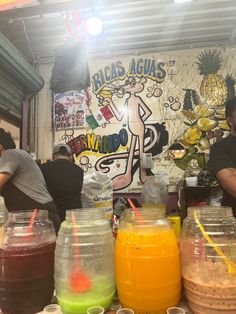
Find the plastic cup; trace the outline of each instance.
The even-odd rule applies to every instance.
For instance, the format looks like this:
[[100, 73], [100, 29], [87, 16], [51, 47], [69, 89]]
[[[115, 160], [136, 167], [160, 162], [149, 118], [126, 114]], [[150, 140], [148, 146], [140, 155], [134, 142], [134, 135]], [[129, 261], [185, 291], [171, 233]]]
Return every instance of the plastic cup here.
[[91, 306], [93, 307], [89, 307], [87, 310], [87, 314], [102, 314], [106, 311], [105, 310], [102, 306]]
[[44, 307], [43, 312], [44, 313], [59, 314], [63, 314], [62, 313], [60, 305], [56, 304], [49, 304], [51, 305], [46, 305], [48, 306]]
[[167, 309], [167, 314], [185, 314], [186, 313], [185, 310], [182, 309], [178, 307], [172, 307]]
[[126, 308], [122, 308], [118, 309], [119, 310], [115, 313], [118, 314], [134, 314], [134, 311], [132, 309]]
[[195, 187], [198, 186], [198, 177], [196, 176], [192, 177], [187, 177], [185, 178], [186, 182], [186, 185], [189, 186]]

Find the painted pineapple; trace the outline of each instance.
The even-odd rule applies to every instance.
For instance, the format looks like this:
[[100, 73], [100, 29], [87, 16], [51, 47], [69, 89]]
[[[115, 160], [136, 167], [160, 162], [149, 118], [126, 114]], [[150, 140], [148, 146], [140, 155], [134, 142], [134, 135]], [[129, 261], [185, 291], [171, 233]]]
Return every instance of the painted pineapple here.
[[200, 74], [204, 76], [204, 78], [201, 83], [200, 88], [200, 93], [204, 102], [210, 106], [215, 107], [220, 106], [224, 104], [227, 98], [227, 86], [225, 81], [223, 77], [217, 73], [220, 69], [223, 61], [223, 59], [220, 55], [216, 50], [210, 51], [204, 51], [199, 55], [197, 64], [199, 68]]

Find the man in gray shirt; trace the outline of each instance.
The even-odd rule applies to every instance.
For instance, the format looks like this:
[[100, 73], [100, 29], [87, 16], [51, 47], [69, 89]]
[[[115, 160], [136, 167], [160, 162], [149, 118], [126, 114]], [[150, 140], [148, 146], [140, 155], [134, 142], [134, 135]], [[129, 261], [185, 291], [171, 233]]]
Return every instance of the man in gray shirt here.
[[53, 221], [56, 231], [58, 231], [60, 223], [56, 207], [47, 189], [45, 181], [41, 172], [38, 166], [30, 155], [25, 151], [15, 148], [15, 144], [10, 134], [0, 127], [0, 190], [1, 194], [4, 198], [5, 205], [9, 211], [27, 210], [40, 209], [46, 209], [49, 213], [49, 218]]

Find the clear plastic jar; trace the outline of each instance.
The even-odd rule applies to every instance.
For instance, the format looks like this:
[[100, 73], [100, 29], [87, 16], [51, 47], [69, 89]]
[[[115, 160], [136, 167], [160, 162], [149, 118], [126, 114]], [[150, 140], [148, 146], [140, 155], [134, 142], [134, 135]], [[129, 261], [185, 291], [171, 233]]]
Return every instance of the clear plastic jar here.
[[7, 222], [3, 226], [3, 231], [2, 240], [0, 246], [0, 304], [1, 308], [5, 314], [31, 314], [40, 311], [43, 307], [49, 303], [53, 295], [54, 287], [54, 253], [56, 236], [52, 222], [48, 218], [48, 212], [43, 210], [38, 210], [32, 221], [33, 211], [22, 211], [9, 213]]
[[3, 208], [3, 211], [0, 205], [0, 243], [2, 242], [3, 230], [3, 225], [6, 221], [8, 216], [8, 212]]
[[118, 295], [122, 307], [132, 308], [136, 314], [148, 313], [157, 314], [164, 314], [169, 307], [177, 305], [180, 297], [181, 282], [180, 265], [179, 250], [175, 234], [168, 220], [164, 217], [161, 209], [153, 208], [139, 208], [141, 217], [137, 218], [132, 211], [126, 210], [125, 216], [121, 220], [116, 242], [115, 247], [115, 258], [116, 280]]
[[70, 210], [66, 212], [66, 219], [61, 225], [58, 235], [55, 253], [55, 285], [58, 302], [62, 308], [64, 314], [82, 314], [86, 313], [89, 307], [99, 305], [107, 309], [112, 302], [115, 291], [114, 272], [114, 241], [110, 224], [101, 209], [83, 209], [79, 210]]
[[181, 256], [183, 281], [185, 292], [188, 302], [195, 314], [212, 314], [221, 313], [223, 314], [236, 313], [236, 221], [233, 216], [231, 208], [227, 207], [206, 206], [200, 207], [196, 207], [188, 208], [188, 215], [183, 224], [181, 240]]

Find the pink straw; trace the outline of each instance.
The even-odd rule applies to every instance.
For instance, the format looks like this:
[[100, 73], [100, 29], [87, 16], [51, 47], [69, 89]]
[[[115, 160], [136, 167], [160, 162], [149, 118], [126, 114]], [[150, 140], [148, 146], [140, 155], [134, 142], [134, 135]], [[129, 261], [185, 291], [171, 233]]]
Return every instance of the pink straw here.
[[140, 223], [143, 222], [143, 218], [139, 211], [135, 206], [131, 200], [132, 199], [127, 198], [129, 199], [127, 199], [133, 211], [134, 211], [135, 215]]

